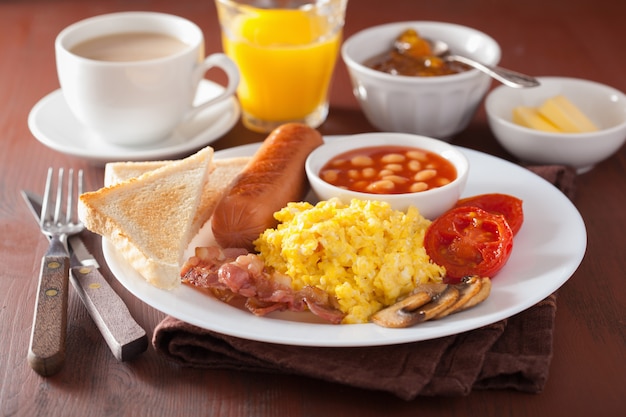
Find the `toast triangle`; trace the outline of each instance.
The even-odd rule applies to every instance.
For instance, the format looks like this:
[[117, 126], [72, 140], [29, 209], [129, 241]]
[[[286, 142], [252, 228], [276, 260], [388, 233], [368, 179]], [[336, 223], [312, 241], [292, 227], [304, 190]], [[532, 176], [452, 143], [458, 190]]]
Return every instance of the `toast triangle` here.
[[160, 288], [169, 289], [177, 287], [180, 283], [179, 271], [183, 261], [183, 255], [190, 241], [196, 234], [201, 226], [195, 220], [207, 178], [213, 168], [213, 148], [206, 147], [190, 157], [176, 161], [172, 161], [156, 169], [147, 171], [141, 175], [95, 191], [82, 194], [79, 199], [78, 214], [87, 229], [108, 239], [119, 253], [150, 283]]
[[[200, 230], [212, 214], [219, 200], [226, 191], [230, 188], [236, 177], [250, 160], [252, 157], [245, 156], [243, 157], [236, 157], [213, 160], [214, 168], [204, 185], [200, 202], [196, 213], [194, 217], [194, 224], [191, 229]], [[134, 178], [138, 177], [145, 173], [163, 167], [173, 161], [134, 161], [132, 162], [113, 162], [105, 164], [105, 176], [104, 185], [108, 186]]]

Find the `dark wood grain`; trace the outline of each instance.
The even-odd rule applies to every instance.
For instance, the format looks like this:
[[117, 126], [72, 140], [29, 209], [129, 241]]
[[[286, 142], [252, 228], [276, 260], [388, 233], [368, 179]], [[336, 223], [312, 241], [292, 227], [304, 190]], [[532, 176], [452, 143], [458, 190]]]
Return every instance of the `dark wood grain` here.
[[52, 239], [50, 250], [42, 259], [33, 320], [28, 358], [30, 366], [39, 374], [43, 376], [52, 376], [61, 370], [64, 364], [66, 348], [67, 315], [69, 270], [69, 257], [57, 254], [63, 251], [62, 243], [57, 239]]
[[[125, 1], [93, 0], [0, 0], [0, 252], [2, 305], [0, 309], [0, 415], [5, 416], [129, 416], [133, 415], [296, 416], [513, 416], [622, 416], [626, 407], [626, 294], [623, 275], [626, 268], [623, 233], [626, 217], [626, 147], [588, 173], [578, 176], [574, 203], [584, 219], [588, 234], [588, 249], [581, 266], [558, 293], [553, 357], [548, 381], [542, 394], [533, 395], [510, 391], [477, 391], [460, 398], [419, 398], [408, 403], [388, 394], [361, 390], [302, 377], [179, 368], [161, 357], [151, 348], [131, 361], [121, 363], [114, 357], [75, 291], [69, 293], [66, 364], [54, 377], [42, 378], [29, 367], [27, 356], [40, 261], [48, 246], [18, 193], [23, 188], [41, 193], [47, 166], [84, 168], [87, 189], [96, 189], [103, 184], [103, 170], [83, 160], [52, 151], [34, 139], [27, 126], [28, 112], [41, 97], [58, 88], [53, 47], [55, 35], [68, 24], [96, 14], [127, 10], [150, 10], [178, 14], [196, 22], [205, 33], [207, 53], [221, 50], [215, 6], [211, 0], [129, 0]], [[435, 20], [469, 25], [493, 35], [502, 48], [502, 66], [534, 75], [560, 75], [590, 79], [626, 91], [626, 55], [622, 50], [626, 32], [626, 2], [619, 0], [527, 0], [522, 2], [482, 0], [403, 1], [352, 0], [348, 7], [345, 36], [375, 24], [405, 20]], [[345, 65], [339, 61], [333, 78], [329, 119], [319, 128], [326, 135], [372, 131], [352, 94]], [[150, 335], [164, 315], [136, 299], [113, 278], [102, 257], [100, 239], [87, 235], [86, 244], [102, 265], [101, 272], [126, 303], [131, 314]], [[455, 138], [452, 143], [513, 160], [498, 144], [489, 130], [482, 105], [469, 127]], [[213, 144], [217, 150], [262, 140], [264, 136], [248, 131], [239, 122], [230, 132]], [[220, 82], [220, 73], [208, 74]]]

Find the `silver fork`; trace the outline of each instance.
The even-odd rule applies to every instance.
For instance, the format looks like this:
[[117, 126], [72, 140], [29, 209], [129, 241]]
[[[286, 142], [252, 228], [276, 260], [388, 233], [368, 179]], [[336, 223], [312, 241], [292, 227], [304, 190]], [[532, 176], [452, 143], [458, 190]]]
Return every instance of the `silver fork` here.
[[53, 190], [54, 176], [54, 169], [49, 167], [44, 194], [40, 225], [41, 231], [50, 238], [50, 245], [42, 260], [28, 356], [28, 361], [31, 367], [42, 376], [53, 375], [61, 369], [64, 363], [66, 339], [69, 271], [70, 260], [67, 245], [67, 237], [82, 231], [84, 227], [76, 218], [76, 203], [75, 198], [83, 192], [83, 172], [79, 169], [77, 181], [75, 181], [73, 168], [68, 171], [67, 187], [64, 188], [65, 170], [59, 169], [56, 183], [56, 197]]

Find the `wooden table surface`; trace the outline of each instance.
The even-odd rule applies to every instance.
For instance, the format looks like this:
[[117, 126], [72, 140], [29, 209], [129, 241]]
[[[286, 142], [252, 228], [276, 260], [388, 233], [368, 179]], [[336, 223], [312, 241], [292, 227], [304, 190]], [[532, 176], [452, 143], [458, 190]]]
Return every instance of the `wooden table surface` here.
[[[125, 1], [93, 0], [0, 0], [0, 294], [0, 414], [4, 416], [103, 416], [140, 415], [161, 416], [186, 415], [245, 416], [498, 416], [617, 416], [626, 413], [626, 310], [624, 236], [626, 197], [626, 148], [577, 179], [578, 188], [574, 203], [584, 218], [588, 232], [588, 249], [580, 268], [559, 291], [553, 358], [545, 390], [540, 394], [527, 394], [511, 391], [479, 391], [460, 398], [419, 398], [409, 403], [388, 394], [361, 390], [302, 377], [237, 372], [182, 369], [159, 357], [151, 347], [134, 361], [121, 363], [115, 360], [75, 292], [70, 290], [67, 364], [59, 374], [45, 379], [32, 371], [26, 360], [40, 259], [48, 246], [18, 193], [20, 189], [42, 190], [47, 166], [84, 168], [89, 189], [101, 187], [104, 170], [83, 160], [48, 149], [34, 138], [27, 127], [27, 114], [40, 98], [59, 87], [55, 70], [53, 43], [58, 32], [72, 22], [101, 13], [131, 10], [150, 10], [177, 14], [195, 21], [205, 32], [207, 52], [221, 51], [215, 6], [212, 0], [131, 0]], [[352, 0], [348, 7], [345, 36], [372, 25], [401, 20], [431, 20], [452, 22], [471, 26], [491, 34], [503, 48], [502, 65], [535, 75], [559, 75], [591, 79], [626, 91], [626, 55], [624, 51], [626, 3], [621, 0], [530, 0], [514, 2], [480, 0], [419, 2], [396, 0]], [[319, 129], [325, 134], [345, 134], [372, 131], [353, 96], [344, 64], [340, 61], [335, 72], [329, 118]], [[103, 266], [102, 271], [149, 335], [164, 315], [133, 297], [112, 277], [102, 257], [100, 239], [91, 236], [87, 243]], [[497, 143], [488, 128], [482, 106], [469, 127], [455, 138], [453, 143], [511, 159]], [[264, 136], [247, 131], [240, 123], [213, 145], [217, 150], [261, 140]]]

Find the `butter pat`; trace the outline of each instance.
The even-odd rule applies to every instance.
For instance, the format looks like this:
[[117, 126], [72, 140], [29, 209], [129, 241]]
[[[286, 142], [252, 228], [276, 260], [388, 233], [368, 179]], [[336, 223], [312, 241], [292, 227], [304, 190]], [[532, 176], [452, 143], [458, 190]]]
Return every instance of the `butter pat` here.
[[578, 133], [595, 131], [599, 129], [572, 103], [565, 96], [559, 95], [545, 101], [538, 109], [539, 114], [548, 120], [562, 132], [567, 133]]
[[519, 106], [513, 109], [513, 122], [522, 126], [534, 129], [550, 132], [560, 132], [560, 130], [541, 115], [537, 109], [532, 107]]
[[536, 108], [534, 107], [518, 106], [513, 109], [513, 122], [522, 126], [534, 129], [548, 132], [567, 133], [577, 133], [597, 131], [598, 129], [592, 121], [570, 101], [564, 95], [559, 95], [546, 100], [542, 105]]

